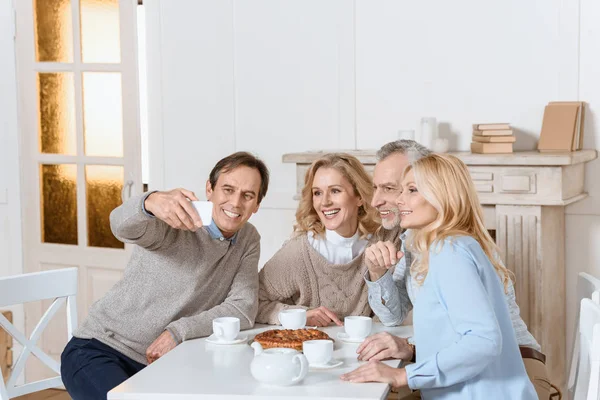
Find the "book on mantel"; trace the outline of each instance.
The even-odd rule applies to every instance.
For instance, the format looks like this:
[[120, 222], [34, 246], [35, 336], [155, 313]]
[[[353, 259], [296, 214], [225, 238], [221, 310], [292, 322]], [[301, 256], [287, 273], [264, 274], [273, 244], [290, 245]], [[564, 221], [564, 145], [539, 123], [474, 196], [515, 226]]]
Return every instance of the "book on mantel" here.
[[585, 102], [573, 101], [575, 102], [551, 102], [545, 107], [540, 138], [538, 142], [538, 150], [541, 152], [560, 152], [581, 150], [583, 146]]
[[509, 136], [513, 134], [513, 133], [512, 129], [501, 130], [497, 130], [493, 129], [495, 130], [473, 130], [473, 136]]
[[473, 142], [492, 143], [514, 143], [517, 139], [513, 136], [479, 136], [473, 135], [472, 140]]
[[493, 143], [471, 142], [471, 152], [474, 153], [488, 154], [499, 153], [513, 153], [513, 143]]
[[507, 130], [511, 129], [509, 123], [487, 123], [485, 124], [473, 124], [473, 130], [488, 130], [486, 131], [493, 130]]
[[473, 131], [471, 149], [471, 153], [481, 153], [485, 154], [502, 153], [511, 153], [513, 150], [513, 144], [516, 140], [513, 134], [513, 132], [509, 123], [486, 123], [484, 124], [473, 124]]

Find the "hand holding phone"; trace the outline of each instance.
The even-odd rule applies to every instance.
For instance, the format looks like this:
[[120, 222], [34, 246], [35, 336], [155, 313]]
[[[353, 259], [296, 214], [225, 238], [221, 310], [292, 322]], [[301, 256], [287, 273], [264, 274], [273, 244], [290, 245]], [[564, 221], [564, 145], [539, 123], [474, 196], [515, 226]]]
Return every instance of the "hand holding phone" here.
[[198, 213], [201, 219], [203, 226], [209, 226], [212, 222], [212, 217], [213, 203], [209, 201], [191, 201], [194, 207]]

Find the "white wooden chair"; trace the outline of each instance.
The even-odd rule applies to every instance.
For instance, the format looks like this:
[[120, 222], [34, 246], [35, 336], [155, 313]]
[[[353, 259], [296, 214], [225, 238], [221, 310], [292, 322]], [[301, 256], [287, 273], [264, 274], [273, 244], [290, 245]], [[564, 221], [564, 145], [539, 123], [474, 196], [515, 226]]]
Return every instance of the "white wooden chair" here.
[[573, 395], [575, 400], [596, 400], [600, 399], [600, 305], [589, 299], [581, 299], [580, 316], [580, 322], [577, 334], [579, 337], [579, 354], [577, 366], [578, 371]]
[[[60, 364], [40, 349], [36, 344], [46, 326], [62, 305], [66, 303], [68, 340], [72, 337], [72, 333], [77, 324], [76, 300], [78, 277], [78, 272], [77, 268], [64, 269], [0, 278], [0, 307], [42, 300], [54, 299], [54, 301], [46, 311], [32, 332], [31, 337], [27, 338], [24, 334], [19, 331], [0, 313], [0, 328], [4, 328], [10, 335], [22, 345], [23, 349], [9, 375], [6, 386], [0, 376], [0, 400], [7, 400], [19, 396], [43, 390], [62, 386], [62, 381], [60, 375]], [[59, 375], [56, 377], [28, 383], [17, 386], [16, 382], [23, 371], [28, 357], [32, 353], [43, 363]]]
[[[577, 376], [578, 372], [577, 367], [579, 360], [579, 341], [580, 335], [578, 334], [580, 321], [580, 308], [581, 300], [586, 299], [592, 299], [594, 292], [600, 292], [600, 280], [589, 274], [583, 272], [578, 274], [577, 289], [577, 305], [575, 317], [575, 322], [573, 340], [571, 355], [571, 361], [569, 367], [567, 389], [568, 398], [572, 400], [574, 397], [575, 386], [577, 382]], [[599, 299], [593, 300], [600, 303], [600, 297]]]

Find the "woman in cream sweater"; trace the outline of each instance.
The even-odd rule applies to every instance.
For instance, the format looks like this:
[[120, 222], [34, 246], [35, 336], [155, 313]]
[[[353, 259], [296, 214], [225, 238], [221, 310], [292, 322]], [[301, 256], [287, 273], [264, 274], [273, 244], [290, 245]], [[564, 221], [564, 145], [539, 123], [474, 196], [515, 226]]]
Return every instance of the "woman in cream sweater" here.
[[[342, 153], [325, 154], [314, 162], [306, 173], [305, 182], [296, 216], [293, 236], [265, 265], [259, 275], [260, 279], [258, 323], [279, 324], [278, 314], [281, 310], [292, 308], [303, 308], [307, 310], [307, 326], [326, 326], [333, 323], [342, 325], [341, 320], [348, 315], [361, 315], [370, 316], [372, 312], [367, 299], [367, 290], [363, 276], [365, 271], [363, 255], [365, 249], [374, 236], [379, 226], [375, 211], [370, 204], [373, 192], [372, 181], [359, 160], [350, 155]], [[389, 240], [398, 240], [398, 231], [386, 231]]]

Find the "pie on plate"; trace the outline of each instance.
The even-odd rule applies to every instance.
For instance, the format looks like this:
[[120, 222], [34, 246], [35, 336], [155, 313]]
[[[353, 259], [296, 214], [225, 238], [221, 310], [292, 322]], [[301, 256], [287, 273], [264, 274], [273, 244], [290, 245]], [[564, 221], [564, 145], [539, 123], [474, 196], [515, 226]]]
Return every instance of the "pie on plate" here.
[[278, 329], [274, 329], [263, 332], [257, 335], [253, 340], [260, 343], [263, 349], [274, 348], [291, 348], [302, 352], [302, 345], [304, 341], [313, 340], [333, 340], [328, 334], [317, 329], [298, 329], [294, 330]]

